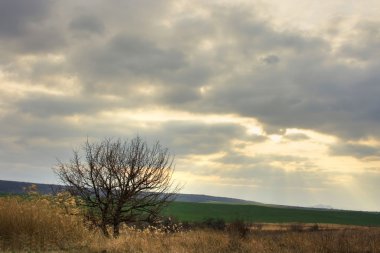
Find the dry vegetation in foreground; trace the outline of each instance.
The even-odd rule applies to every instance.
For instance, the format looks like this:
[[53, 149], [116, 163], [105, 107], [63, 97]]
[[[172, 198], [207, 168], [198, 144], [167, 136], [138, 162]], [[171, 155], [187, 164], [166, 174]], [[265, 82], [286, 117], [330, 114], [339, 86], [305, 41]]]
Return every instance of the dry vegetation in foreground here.
[[0, 252], [24, 251], [85, 252], [174, 252], [178, 253], [185, 252], [209, 253], [240, 252], [380, 252], [380, 228], [342, 228], [335, 230], [322, 230], [317, 227], [313, 229], [300, 229], [300, 225], [292, 226], [286, 231], [266, 231], [262, 229], [249, 229], [242, 223], [237, 222], [226, 226], [224, 230], [219, 230], [207, 228], [196, 228], [168, 233], [163, 229], [155, 229], [149, 228], [142, 230], [124, 227], [120, 236], [115, 239], [106, 238], [98, 231], [89, 229], [85, 224], [79, 211], [75, 206], [75, 199], [62, 193], [56, 197], [46, 196], [38, 196], [33, 194], [26, 198], [18, 197], [6, 197], [0, 198]]

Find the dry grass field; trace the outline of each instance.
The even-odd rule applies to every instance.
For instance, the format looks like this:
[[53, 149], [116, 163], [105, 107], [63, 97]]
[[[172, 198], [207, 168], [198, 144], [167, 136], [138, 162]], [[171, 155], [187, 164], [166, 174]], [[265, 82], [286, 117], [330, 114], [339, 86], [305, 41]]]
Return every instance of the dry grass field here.
[[32, 196], [27, 198], [17, 197], [6, 197], [0, 198], [0, 252], [7, 252], [111, 252], [153, 252], [164, 253], [171, 252], [175, 253], [188, 252], [200, 253], [247, 252], [380, 252], [380, 228], [338, 226], [323, 224], [264, 224], [256, 224], [251, 227], [227, 225], [225, 230], [198, 229], [186, 230], [179, 229], [177, 232], [167, 233], [162, 229], [149, 228], [141, 230], [128, 227], [124, 227], [121, 236], [115, 239], [106, 238], [94, 229], [90, 230], [83, 221], [72, 197], [65, 195], [54, 197]]

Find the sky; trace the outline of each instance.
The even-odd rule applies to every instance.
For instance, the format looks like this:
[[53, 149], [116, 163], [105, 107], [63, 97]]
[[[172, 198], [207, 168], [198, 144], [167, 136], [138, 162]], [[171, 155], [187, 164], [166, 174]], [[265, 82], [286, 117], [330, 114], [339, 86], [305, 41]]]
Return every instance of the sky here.
[[184, 185], [181, 192], [242, 198], [266, 203], [303, 206], [322, 204], [344, 209], [380, 211], [380, 57], [380, 2], [376, 0], [349, 1], [345, 0], [190, 1], [132, 0], [0, 0], [0, 179], [56, 184], [58, 180], [52, 169], [58, 160], [69, 160], [73, 151], [87, 140], [98, 141], [106, 137], [129, 139], [138, 135], [150, 142], [157, 140], [175, 156], [175, 180]]

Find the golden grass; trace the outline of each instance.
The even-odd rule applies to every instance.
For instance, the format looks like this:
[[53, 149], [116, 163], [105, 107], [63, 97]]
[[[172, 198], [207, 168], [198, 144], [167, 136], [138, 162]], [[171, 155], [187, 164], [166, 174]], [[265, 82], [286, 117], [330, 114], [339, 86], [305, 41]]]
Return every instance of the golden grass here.
[[301, 231], [252, 231], [246, 238], [241, 238], [237, 233], [202, 229], [167, 234], [160, 230], [146, 230], [142, 231], [126, 227], [122, 229], [120, 238], [113, 239], [106, 238], [98, 231], [90, 230], [85, 226], [72, 198], [66, 195], [60, 195], [56, 197], [39, 196], [26, 198], [16, 197], [10, 197], [0, 198], [0, 252], [18, 252], [22, 251], [35, 252], [49, 251], [58, 252], [115, 252], [146, 253], [150, 252], [165, 253], [197, 253], [258, 252], [313, 252], [380, 252], [380, 228], [358, 228], [341, 227], [335, 230]]
[[38, 250], [61, 249], [67, 249], [81, 246], [83, 239], [87, 237], [89, 232], [85, 227], [80, 217], [67, 212], [65, 208], [57, 203], [48, 198], [28, 196], [28, 198], [16, 197], [4, 197], [0, 198], [0, 248], [2, 251], [7, 250], [26, 250], [31, 249]]
[[88, 252], [128, 252], [135, 253], [139, 252], [178, 253], [184, 252], [196, 253], [259, 252], [346, 252], [380, 252], [380, 231], [377, 229], [369, 229], [367, 230], [352, 230], [330, 231], [304, 232], [278, 232], [274, 233], [260, 232], [257, 234], [251, 234], [248, 238], [244, 239], [232, 236], [227, 233], [219, 231], [201, 230], [172, 234], [157, 234], [137, 232], [131, 232], [122, 236], [119, 238], [106, 240], [102, 239], [92, 243], [87, 248]]

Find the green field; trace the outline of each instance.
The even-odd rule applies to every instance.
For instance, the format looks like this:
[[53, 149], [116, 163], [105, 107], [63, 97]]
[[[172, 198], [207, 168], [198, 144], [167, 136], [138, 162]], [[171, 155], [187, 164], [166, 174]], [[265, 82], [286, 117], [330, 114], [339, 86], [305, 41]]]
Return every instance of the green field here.
[[380, 226], [380, 213], [352, 211], [328, 210], [319, 210], [285, 207], [277, 207], [253, 205], [226, 204], [220, 203], [201, 203], [179, 202], [173, 202], [164, 210], [163, 214], [167, 216], [171, 216], [176, 218], [181, 221], [202, 221], [208, 218], [221, 218], [228, 222], [239, 219], [249, 222], [270, 223], [286, 223], [290, 222], [311, 223], [320, 223], [343, 224], [352, 225], [375, 226]]
[[[294, 222], [307, 223], [317, 223], [340, 224], [349, 225], [372, 226], [380, 227], [380, 212], [365, 212], [355, 211], [333, 210], [323, 210], [307, 208], [297, 208], [277, 206], [270, 206], [250, 204], [209, 203], [183, 202], [173, 202], [161, 213], [165, 216], [170, 216], [174, 217], [180, 221], [201, 222], [209, 218], [218, 219], [222, 219], [228, 222], [236, 220], [243, 220], [247, 222], [258, 223], [290, 223]], [[2, 193], [0, 197], [13, 196], [13, 194], [6, 194]]]

